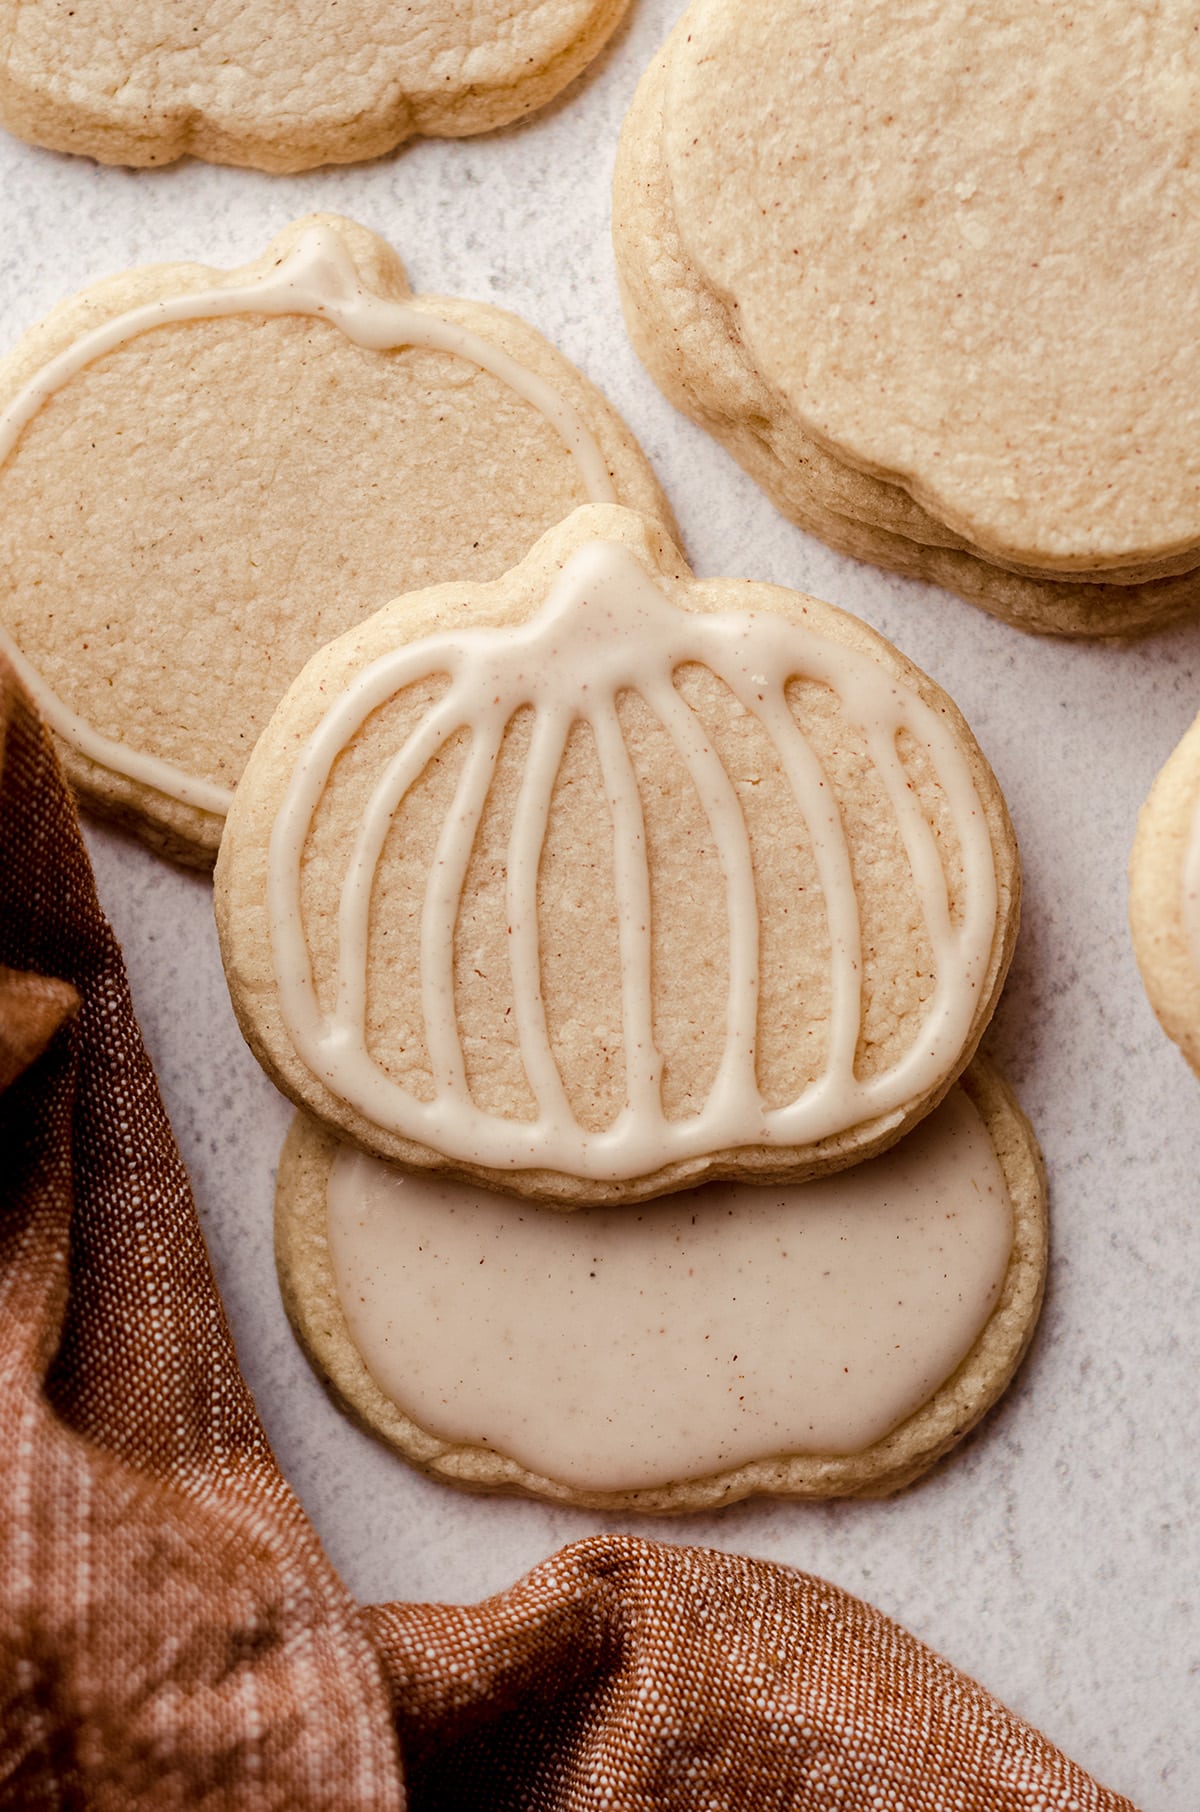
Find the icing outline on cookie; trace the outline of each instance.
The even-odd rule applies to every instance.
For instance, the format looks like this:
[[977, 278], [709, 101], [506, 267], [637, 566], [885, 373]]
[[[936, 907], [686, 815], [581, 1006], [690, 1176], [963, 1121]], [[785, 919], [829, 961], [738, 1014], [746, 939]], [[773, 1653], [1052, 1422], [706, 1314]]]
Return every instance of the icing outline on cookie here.
[[[413, 304], [377, 295], [366, 289], [341, 235], [326, 224], [313, 224], [269, 272], [246, 283], [215, 288], [141, 304], [84, 333], [31, 378], [0, 414], [0, 466], [9, 458], [23, 430], [48, 399], [95, 360], [145, 333], [167, 324], [245, 314], [273, 317], [296, 315], [325, 319], [365, 350], [381, 352], [413, 347], [456, 354], [497, 378], [536, 409], [557, 432], [579, 467], [589, 501], [603, 504], [617, 501], [603, 453], [581, 416], [550, 384], [482, 336], [425, 312]], [[231, 805], [232, 791], [98, 732], [59, 699], [0, 624], [0, 645], [51, 728], [88, 759], [182, 804], [223, 816]]]
[[[512, 629], [477, 627], [434, 635], [392, 651], [366, 666], [326, 713], [300, 753], [270, 836], [267, 883], [269, 934], [283, 1020], [299, 1057], [314, 1077], [377, 1125], [455, 1159], [498, 1169], [551, 1168], [582, 1179], [625, 1180], [718, 1149], [814, 1143], [893, 1111], [936, 1086], [966, 1045], [990, 959], [999, 907], [994, 855], [985, 815], [964, 752], [940, 715], [876, 661], [790, 620], [767, 613], [698, 613], [678, 609], [626, 548], [594, 540], [572, 554], [536, 615]], [[707, 667], [766, 732], [808, 826], [828, 918], [832, 952], [831, 1028], [826, 1072], [786, 1106], [764, 1109], [757, 1082], [758, 908], [747, 828], [734, 789], [700, 722], [673, 684], [674, 671], [689, 662]], [[650, 886], [640, 799], [615, 710], [622, 691], [638, 693], [666, 730], [699, 795], [724, 870], [730, 955], [725, 1047], [714, 1084], [700, 1112], [668, 1121], [659, 1098], [662, 1069], [652, 1025]], [[591, 727], [612, 814], [627, 1104], [609, 1127], [589, 1134], [573, 1116], [551, 1049], [541, 994], [536, 903], [538, 868], [558, 764], [575, 720]], [[832, 791], [786, 700], [786, 684], [800, 674], [832, 688], [861, 727], [899, 828], [933, 952], [936, 980], [919, 1033], [901, 1059], [864, 1082], [852, 1073], [861, 1028], [861, 934], [848, 845]], [[473, 844], [507, 724], [524, 705], [534, 708], [535, 722], [507, 852], [507, 907], [517, 1028], [522, 1062], [539, 1109], [533, 1121], [508, 1120], [478, 1108], [468, 1090], [453, 1001], [453, 932]], [[368, 919], [373, 884], [393, 815], [430, 761], [462, 729], [470, 746], [434, 855], [420, 919], [420, 980], [434, 1098], [422, 1101], [386, 1075], [365, 1049]], [[309, 829], [335, 762], [372, 712], [410, 685], [442, 674], [450, 684], [383, 770], [359, 825], [338, 903], [337, 1005], [327, 1017], [318, 1006], [302, 924], [301, 865]], [[960, 844], [963, 875], [961, 922], [952, 925], [947, 875], [895, 745], [902, 729], [926, 749], [949, 805]]]

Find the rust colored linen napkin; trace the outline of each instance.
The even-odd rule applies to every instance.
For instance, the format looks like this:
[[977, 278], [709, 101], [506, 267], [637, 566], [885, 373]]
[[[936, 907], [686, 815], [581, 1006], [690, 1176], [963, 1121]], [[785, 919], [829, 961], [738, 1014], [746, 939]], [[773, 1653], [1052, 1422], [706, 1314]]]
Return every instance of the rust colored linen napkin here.
[[872, 1808], [885, 1812], [1133, 1812], [899, 1626], [828, 1584], [773, 1564], [601, 1535], [562, 1551], [509, 1591], [476, 1607], [354, 1604], [273, 1459], [240, 1372], [182, 1167], [133, 1015], [119, 952], [99, 909], [77, 823], [44, 732], [7, 668], [0, 669], [0, 1808], [380, 1808], [481, 1808], [552, 1812], [758, 1812]]

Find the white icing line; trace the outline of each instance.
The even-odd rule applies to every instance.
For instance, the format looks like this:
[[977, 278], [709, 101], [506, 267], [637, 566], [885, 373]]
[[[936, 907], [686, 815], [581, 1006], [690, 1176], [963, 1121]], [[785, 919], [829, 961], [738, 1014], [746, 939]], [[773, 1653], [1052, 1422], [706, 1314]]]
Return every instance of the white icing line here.
[[[440, 834], [422, 908], [420, 931], [421, 993], [430, 1063], [436, 1090], [443, 1096], [470, 1101], [455, 1009], [453, 958], [457, 912], [479, 825], [498, 760], [505, 724], [497, 713], [479, 726], [472, 739], [453, 803]], [[360, 949], [365, 968], [367, 949], [364, 925]]]
[[872, 734], [868, 739], [869, 754], [891, 802], [917, 889], [936, 964], [939, 968], [954, 938], [950, 920], [948, 884], [934, 836], [896, 749], [897, 730]]
[[386, 767], [365, 808], [343, 884], [339, 907], [338, 1019], [346, 1025], [366, 1020], [366, 948], [371, 896], [384, 846], [396, 809], [430, 763], [462, 725], [449, 696], [438, 703]]
[[551, 709], [537, 716], [514, 814], [508, 852], [507, 895], [514, 1008], [523, 1065], [541, 1115], [569, 1116], [571, 1111], [552, 1052], [542, 993], [537, 904], [540, 855], [544, 845], [553, 790], [571, 725], [571, 715]]
[[852, 1079], [860, 1027], [862, 970], [861, 927], [848, 846], [838, 806], [818, 758], [801, 733], [782, 689], [763, 692], [757, 699], [742, 687], [737, 694], [742, 705], [756, 717], [776, 748], [795, 799], [805, 801], [804, 813], [826, 910], [831, 947], [831, 1023], [827, 1068], [834, 1077]]
[[45, 722], [64, 741], [92, 762], [187, 805], [223, 817], [232, 803], [233, 790], [188, 773], [159, 758], [130, 747], [100, 733], [57, 697], [22, 653], [7, 631], [0, 625], [0, 650], [9, 660]]
[[669, 733], [694, 784], [714, 838], [725, 879], [729, 956], [725, 1047], [711, 1094], [720, 1101], [722, 1113], [749, 1125], [762, 1109], [755, 1068], [759, 990], [758, 908], [749, 835], [737, 793], [702, 724], [669, 681], [644, 688], [645, 699]]
[[632, 764], [621, 733], [614, 700], [607, 709], [595, 711], [590, 719], [612, 814], [615, 889], [618, 906], [618, 944], [622, 978], [622, 1018], [627, 1108], [636, 1099], [652, 1104], [661, 1122], [661, 1084], [664, 1063], [657, 1048], [653, 1024], [652, 987], [651, 889], [644, 817]]

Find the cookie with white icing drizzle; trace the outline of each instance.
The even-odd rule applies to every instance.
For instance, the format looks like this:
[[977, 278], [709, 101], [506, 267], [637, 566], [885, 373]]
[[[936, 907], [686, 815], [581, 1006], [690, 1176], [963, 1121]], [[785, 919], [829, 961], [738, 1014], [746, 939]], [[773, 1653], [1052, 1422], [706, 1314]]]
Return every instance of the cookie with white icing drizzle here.
[[994, 777], [952, 702], [881, 637], [841, 611], [786, 589], [734, 580], [696, 581], [658, 526], [626, 510], [583, 507], [498, 583], [445, 585], [401, 598], [312, 659], [260, 739], [234, 803], [216, 869], [216, 911], [232, 998], [250, 1045], [285, 1093], [374, 1154], [566, 1204], [641, 1199], [715, 1176], [801, 1179], [880, 1150], [937, 1102], [971, 1055], [999, 994], [1016, 934], [1019, 872], [1013, 833]]
[[888, 1494], [911, 1482], [960, 1440], [1007, 1387], [1033, 1332], [1042, 1295], [1047, 1246], [1044, 1178], [1035, 1139], [997, 1071], [978, 1059], [931, 1117], [887, 1154], [835, 1176], [798, 1186], [707, 1185], [639, 1207], [591, 1208], [570, 1216], [471, 1186], [398, 1171], [339, 1143], [306, 1116], [297, 1115], [281, 1161], [276, 1200], [276, 1252], [284, 1301], [301, 1345], [340, 1406], [429, 1476], [471, 1490], [515, 1492], [599, 1509], [665, 1513], [713, 1508], [756, 1493], [812, 1498]]
[[1148, 997], [1163, 1028], [1180, 1047], [1191, 1066], [1200, 1075], [1200, 717], [1181, 740], [1159, 774], [1140, 815], [1130, 861], [1130, 917], [1134, 951]]
[[980, 8], [959, 0], [938, 8], [867, 0], [779, 9], [766, 0], [694, 0], [641, 83], [623, 129], [614, 190], [614, 239], [629, 330], [639, 353], [671, 401], [715, 434], [792, 519], [845, 552], [948, 587], [1025, 628], [1074, 634], [1130, 633], [1200, 606], [1200, 436], [1196, 422], [1200, 189], [1187, 96], [1200, 80], [1200, 40], [1182, 0], [1157, 9], [1153, 31], [1107, 8], [1053, 17], [1031, 0]]
[[627, 428], [587, 381], [534, 330], [514, 317], [478, 303], [411, 295], [400, 262], [385, 243], [350, 221], [317, 215], [286, 228], [257, 263], [227, 273], [192, 264], [150, 267], [102, 282], [54, 311], [0, 366], [0, 646], [13, 657], [56, 735], [71, 781], [89, 801], [181, 860], [210, 864], [244, 759], [289, 681], [315, 650], [400, 592], [450, 577], [497, 578], [551, 525], [584, 501], [622, 501], [670, 520], [658, 486]]
[[4, 0], [0, 7], [0, 121], [32, 143], [110, 163], [158, 166], [183, 156], [280, 172], [378, 157], [414, 134], [455, 137], [487, 131], [524, 116], [553, 98], [596, 56], [624, 13], [627, 0], [417, 0], [339, 0], [336, 10], [318, 0], [253, 0], [253, 4], [188, 0], [77, 0], [69, 9], [50, 0]]

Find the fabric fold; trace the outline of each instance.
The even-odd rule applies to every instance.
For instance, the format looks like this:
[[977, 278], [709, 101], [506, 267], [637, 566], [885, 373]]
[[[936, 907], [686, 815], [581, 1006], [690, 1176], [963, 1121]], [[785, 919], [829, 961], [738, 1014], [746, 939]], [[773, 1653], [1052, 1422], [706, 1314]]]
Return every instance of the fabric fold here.
[[717, 1812], [828, 1812], [835, 1807], [932, 1812], [1133, 1812], [1130, 1802], [1105, 1790], [968, 1678], [881, 1613], [827, 1582], [774, 1563], [613, 1535], [588, 1539], [561, 1551], [509, 1590], [475, 1607], [386, 1605], [367, 1613], [389, 1675], [413, 1808], [441, 1812], [464, 1805], [463, 1783], [486, 1781], [489, 1812], [545, 1805], [559, 1812]]
[[[355, 1608], [276, 1465], [240, 1372], [183, 1169], [134, 1018], [120, 954], [97, 903], [86, 854], [51, 749], [27, 701], [6, 675], [0, 796], [0, 965], [54, 981], [39, 994], [43, 1048], [34, 1056], [26, 983], [0, 990], [7, 1048], [31, 1058], [0, 1097], [0, 1329], [0, 1439], [7, 1513], [1, 1521], [0, 1806], [386, 1808], [403, 1804], [397, 1748], [378, 1663]], [[78, 1015], [49, 1026], [71, 993], [80, 998]]]

